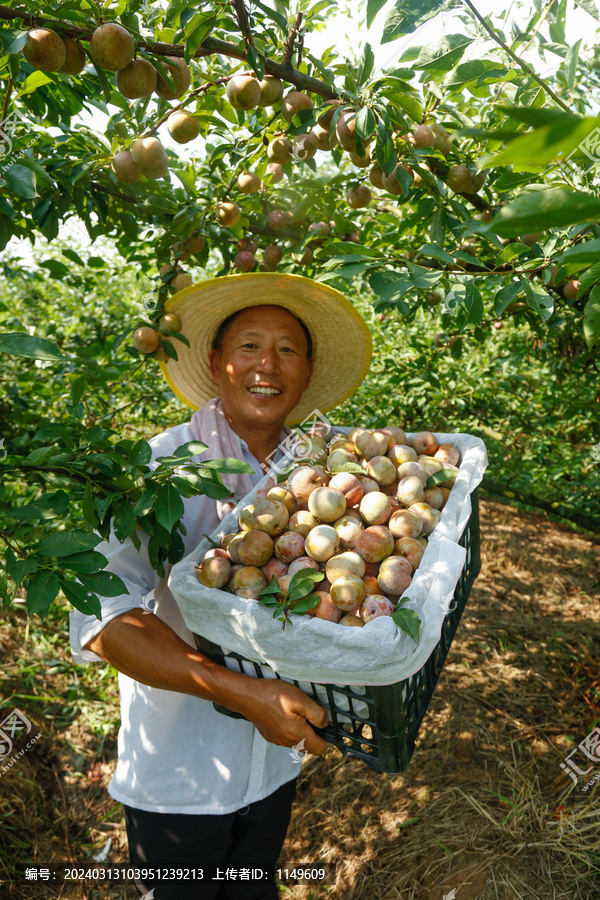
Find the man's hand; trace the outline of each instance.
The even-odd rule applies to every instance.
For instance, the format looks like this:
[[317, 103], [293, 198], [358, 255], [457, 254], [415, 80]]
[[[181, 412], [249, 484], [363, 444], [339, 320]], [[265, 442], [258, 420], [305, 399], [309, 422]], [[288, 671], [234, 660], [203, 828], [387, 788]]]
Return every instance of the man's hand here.
[[304, 740], [304, 749], [313, 755], [322, 755], [329, 744], [313, 731], [311, 725], [321, 728], [325, 727], [329, 721], [325, 709], [294, 685], [277, 679], [258, 679], [250, 678], [250, 684], [245, 685], [247, 694], [241, 705], [236, 704], [236, 709], [252, 722], [265, 740], [280, 746], [293, 747]]

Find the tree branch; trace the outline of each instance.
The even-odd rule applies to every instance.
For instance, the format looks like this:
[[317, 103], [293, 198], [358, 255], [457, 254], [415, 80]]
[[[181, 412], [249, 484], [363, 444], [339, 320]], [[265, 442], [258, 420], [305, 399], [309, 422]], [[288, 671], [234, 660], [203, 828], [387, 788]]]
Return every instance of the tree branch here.
[[296, 37], [303, 18], [303, 13], [298, 11], [296, 20], [290, 32], [286, 46], [283, 59], [283, 64], [287, 67], [291, 67], [291, 63]]
[[[338, 93], [334, 87], [321, 80], [298, 71], [289, 64], [281, 64], [265, 58], [265, 73], [275, 76], [292, 84], [301, 90], [315, 93], [328, 99], [339, 97]], [[65, 23], [60, 20], [35, 16], [23, 9], [14, 9], [0, 5], [0, 20], [11, 20], [19, 19], [29, 26], [35, 21], [36, 26], [58, 27], [65, 36], [89, 42], [94, 29], [84, 28]], [[206, 56], [218, 54], [247, 61], [247, 52], [236, 45], [213, 37], [208, 37], [202, 43], [194, 55], [194, 58], [202, 58]], [[146, 49], [157, 56], [171, 56], [184, 58], [184, 48], [183, 44], [169, 44], [151, 41], [140, 41], [135, 44], [137, 49]]]
[[254, 47], [254, 39], [250, 28], [247, 11], [245, 5], [244, 0], [232, 0], [235, 10], [240, 30], [245, 40], [247, 50], [250, 46]]
[[488, 24], [472, 4], [470, 0], [464, 0], [465, 3], [490, 35], [520, 67], [536, 81], [554, 100], [557, 104], [567, 112], [571, 112], [569, 108], [554, 92], [545, 81], [541, 78], [519, 57], [512, 51], [498, 34]]

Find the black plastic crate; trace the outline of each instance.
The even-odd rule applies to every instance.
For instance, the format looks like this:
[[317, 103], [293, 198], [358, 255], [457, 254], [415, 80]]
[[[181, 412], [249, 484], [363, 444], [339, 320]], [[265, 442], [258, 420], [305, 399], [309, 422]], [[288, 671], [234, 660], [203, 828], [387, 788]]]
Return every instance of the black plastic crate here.
[[[315, 729], [324, 739], [336, 745], [344, 755], [361, 760], [374, 770], [394, 774], [402, 772], [407, 768], [413, 753], [417, 736], [466, 604], [472, 585], [480, 570], [480, 540], [478, 498], [476, 489], [471, 495], [472, 512], [459, 543], [466, 548], [466, 559], [449, 606], [450, 610], [444, 619], [439, 641], [422, 668], [405, 680], [392, 685], [363, 687], [360, 691], [354, 686], [319, 685], [320, 690], [326, 692], [329, 711], [330, 724], [324, 729]], [[219, 646], [196, 634], [196, 648], [215, 661], [225, 665], [225, 658], [236, 661], [241, 672], [247, 671], [249, 666], [254, 669], [256, 677], [264, 677], [261, 668], [268, 669], [268, 665], [255, 663], [236, 653], [224, 654]], [[305, 682], [301, 688], [318, 702], [323, 703], [312, 683], [308, 692]], [[237, 718], [244, 717], [214, 703], [219, 712]], [[340, 721], [339, 717], [350, 718], [351, 722]]]

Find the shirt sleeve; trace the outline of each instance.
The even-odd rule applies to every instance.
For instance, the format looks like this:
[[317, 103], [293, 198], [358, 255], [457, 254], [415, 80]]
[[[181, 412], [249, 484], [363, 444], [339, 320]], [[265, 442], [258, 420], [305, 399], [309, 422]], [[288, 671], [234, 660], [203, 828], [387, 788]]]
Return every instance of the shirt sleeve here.
[[[108, 622], [125, 612], [143, 607], [151, 611], [154, 592], [162, 580], [151, 565], [148, 553], [149, 535], [138, 529], [138, 534], [141, 544], [139, 552], [129, 536], [121, 543], [115, 536], [112, 526], [109, 537], [95, 548], [110, 561], [103, 571], [116, 574], [123, 580], [129, 592], [115, 597], [100, 597], [101, 619], [74, 609], [70, 613], [69, 627], [71, 651], [76, 663], [101, 662], [100, 657], [88, 650], [83, 649], [86, 643], [100, 632]], [[191, 439], [189, 432], [189, 422], [164, 432], [149, 441], [152, 451], [151, 468], [155, 468], [155, 456], [169, 455], [180, 445]]]

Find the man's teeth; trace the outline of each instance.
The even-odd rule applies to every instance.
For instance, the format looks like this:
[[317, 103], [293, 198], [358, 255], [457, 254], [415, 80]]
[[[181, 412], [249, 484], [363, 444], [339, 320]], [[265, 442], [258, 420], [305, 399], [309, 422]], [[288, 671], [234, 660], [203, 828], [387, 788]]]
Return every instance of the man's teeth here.
[[277, 395], [281, 393], [279, 390], [271, 388], [259, 387], [249, 388], [250, 392], [258, 394], [269, 395]]

